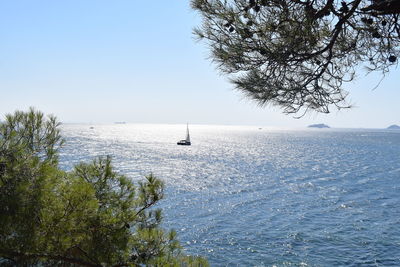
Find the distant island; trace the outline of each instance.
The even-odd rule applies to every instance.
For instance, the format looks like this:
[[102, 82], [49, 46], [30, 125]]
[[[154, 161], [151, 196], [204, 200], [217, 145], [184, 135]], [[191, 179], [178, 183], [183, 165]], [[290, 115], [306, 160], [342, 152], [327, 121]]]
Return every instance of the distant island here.
[[310, 128], [330, 128], [328, 125], [324, 124], [313, 124], [308, 126]]
[[387, 128], [387, 129], [400, 130], [400, 126], [396, 125], [392, 125], [388, 127]]

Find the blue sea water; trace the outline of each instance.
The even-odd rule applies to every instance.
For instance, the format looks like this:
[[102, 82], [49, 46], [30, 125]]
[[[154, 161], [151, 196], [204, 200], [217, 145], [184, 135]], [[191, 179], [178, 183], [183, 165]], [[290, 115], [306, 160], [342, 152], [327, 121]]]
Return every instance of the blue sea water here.
[[112, 155], [116, 169], [138, 181], [149, 172], [164, 180], [166, 187], [166, 198], [157, 206], [163, 209], [165, 229], [174, 228], [187, 253], [207, 257], [212, 266], [400, 266], [400, 131], [378, 130], [334, 130], [330, 129], [295, 131], [251, 127], [190, 125], [192, 146], [177, 146], [175, 142], [185, 137], [186, 125], [162, 125], [116, 124], [109, 125], [75, 125], [63, 125], [63, 133], [67, 141], [61, 156], [61, 166], [67, 170], [80, 161], [89, 161], [99, 155]]

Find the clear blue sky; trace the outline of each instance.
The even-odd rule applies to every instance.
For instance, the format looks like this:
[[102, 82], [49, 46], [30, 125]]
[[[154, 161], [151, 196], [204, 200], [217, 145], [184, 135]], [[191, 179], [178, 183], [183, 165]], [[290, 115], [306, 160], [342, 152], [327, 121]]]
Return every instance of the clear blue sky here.
[[125, 121], [135, 123], [186, 123], [256, 125], [286, 127], [300, 127], [312, 123], [324, 122], [334, 127], [384, 127], [395, 123], [400, 124], [399, 83], [399, 70], [395, 70], [383, 81], [378, 89], [372, 90], [380, 78], [371, 74], [366, 79], [362, 73], [356, 82], [348, 85], [351, 102], [355, 104], [356, 108], [326, 115], [310, 114], [299, 120], [283, 114], [276, 108], [260, 108], [237, 92], [225, 77], [221, 76], [207, 58], [208, 52], [204, 44], [195, 42], [192, 33], [193, 27], [199, 23], [199, 16], [190, 9], [188, 0], [167, 0], [143, 1], [121, 0], [86, 0], [42, 1], [19, 0], [17, 1], [0, 1], [0, 115], [33, 106], [47, 113], [53, 113], [64, 122], [110, 123], [116, 121]]

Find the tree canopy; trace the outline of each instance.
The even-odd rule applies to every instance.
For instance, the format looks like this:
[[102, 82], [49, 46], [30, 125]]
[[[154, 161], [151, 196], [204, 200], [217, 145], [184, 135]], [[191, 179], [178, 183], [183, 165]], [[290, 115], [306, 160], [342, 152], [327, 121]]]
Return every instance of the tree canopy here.
[[69, 173], [58, 168], [58, 153], [64, 142], [58, 129], [59, 123], [54, 116], [45, 117], [42, 113], [32, 109], [28, 112], [18, 112], [6, 116], [5, 122], [0, 123], [0, 265], [9, 266], [110, 266], [209, 266], [203, 258], [184, 256], [174, 231], [165, 232], [160, 227], [162, 216], [161, 211], [152, 207], [163, 198], [163, 182], [152, 175], [147, 176], [144, 180], [136, 185], [129, 178], [117, 173], [112, 166], [110, 157], [97, 158], [90, 163], [80, 163]]
[[192, 0], [192, 7], [200, 13], [203, 19], [202, 25], [194, 30], [197, 37], [206, 41], [210, 47], [211, 57], [217, 64], [219, 69], [230, 77], [236, 88], [262, 105], [268, 104], [280, 106], [285, 113], [303, 114], [310, 110], [329, 114], [331, 106], [339, 108], [351, 107], [346, 101], [347, 92], [343, 88], [343, 83], [353, 80], [357, 71], [361, 71], [363, 66], [367, 72], [378, 71], [384, 76], [392, 66], [398, 64], [400, 27], [399, 22], [400, 0], [355, 0], [351, 1], [323, 0]]

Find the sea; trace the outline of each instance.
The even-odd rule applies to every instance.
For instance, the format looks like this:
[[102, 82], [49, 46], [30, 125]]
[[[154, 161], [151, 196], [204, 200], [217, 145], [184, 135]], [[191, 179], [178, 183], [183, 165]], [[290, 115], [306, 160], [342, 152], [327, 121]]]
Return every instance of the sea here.
[[151, 173], [165, 182], [165, 197], [156, 207], [163, 209], [163, 228], [176, 230], [186, 253], [206, 257], [212, 266], [400, 266], [400, 131], [392, 130], [357, 129], [301, 129], [293, 130], [251, 126], [189, 125], [192, 146], [179, 146], [175, 143], [186, 136], [186, 125], [126, 124], [95, 125], [85, 124], [64, 124], [61, 130], [67, 142], [61, 152], [60, 162], [62, 169], [69, 170], [78, 162], [89, 162], [98, 156], [112, 155], [115, 169], [137, 181]]

